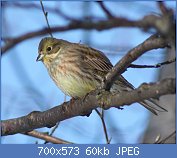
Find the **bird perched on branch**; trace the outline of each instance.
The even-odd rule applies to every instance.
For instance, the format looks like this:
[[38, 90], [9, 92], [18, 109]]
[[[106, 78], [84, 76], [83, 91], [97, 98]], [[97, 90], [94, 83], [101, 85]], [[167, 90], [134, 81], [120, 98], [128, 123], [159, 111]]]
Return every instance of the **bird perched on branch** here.
[[[50, 76], [56, 84], [65, 94], [70, 96], [74, 98], [81, 98], [91, 91], [94, 90], [100, 86], [103, 79], [107, 73], [111, 70], [113, 66], [107, 57], [100, 51], [87, 46], [82, 44], [74, 43], [69, 42], [64, 40], [50, 37], [46, 37], [41, 40], [38, 49], [38, 54], [37, 61], [42, 61], [46, 67], [48, 71]], [[134, 89], [133, 85], [128, 82], [121, 74], [110, 89], [112, 91], [116, 91], [116, 93], [120, 93], [123, 91], [129, 91]], [[139, 103], [142, 105], [153, 113], [157, 115], [157, 111], [167, 111], [163, 107], [159, 106], [154, 99], [149, 99]]]

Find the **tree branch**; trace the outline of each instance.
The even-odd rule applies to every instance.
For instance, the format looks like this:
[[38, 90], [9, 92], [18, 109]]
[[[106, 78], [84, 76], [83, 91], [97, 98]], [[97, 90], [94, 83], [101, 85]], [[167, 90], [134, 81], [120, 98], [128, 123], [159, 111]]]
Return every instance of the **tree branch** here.
[[[58, 127], [60, 123], [61, 122], [57, 122], [56, 124], [52, 129], [49, 135], [50, 136], [52, 136], [55, 131]], [[48, 142], [47, 139], [44, 143], [45, 144], [49, 143]]]
[[164, 62], [153, 65], [139, 65], [131, 64], [127, 67], [130, 68], [158, 68], [164, 65], [166, 65], [170, 64], [174, 62], [176, 62], [176, 58], [169, 60]]
[[98, 1], [97, 3], [98, 3], [107, 16], [109, 18], [114, 18], [114, 17], [110, 11], [106, 8], [102, 1]]
[[154, 49], [163, 48], [167, 46], [169, 46], [168, 45], [164, 38], [160, 37], [157, 35], [152, 35], [146, 40], [142, 43], [137, 46], [129, 51], [112, 69], [106, 76], [104, 82], [103, 80], [102, 86], [104, 89], [109, 90], [112, 85], [112, 84], [119, 76], [120, 75], [130, 66], [130, 64], [143, 54], [148, 51]]
[[51, 29], [47, 28], [45, 28], [35, 31], [27, 33], [24, 34], [12, 39], [8, 37], [6, 39], [4, 36], [3, 40], [9, 39], [11, 40], [8, 40], [7, 44], [2, 47], [1, 50], [2, 55], [7, 51], [12, 48], [17, 44], [28, 39], [33, 38], [37, 36], [45, 35], [50, 31], [53, 33], [57, 32], [61, 32], [66, 31], [80, 29], [92, 30], [92, 29], [100, 31], [107, 29], [110, 29], [120, 27], [137, 27], [142, 28], [145, 30], [152, 28], [154, 28], [158, 31], [163, 29], [161, 25], [158, 24], [162, 21], [163, 21], [163, 17], [161, 17], [153, 15], [147, 15], [149, 16], [145, 16], [143, 19], [135, 21], [126, 19], [127, 18], [121, 18], [119, 17], [113, 18], [106, 20], [100, 20], [96, 22], [93, 20], [88, 21], [81, 20], [75, 21], [71, 21], [68, 25], [62, 26], [52, 27]]
[[23, 133], [23, 134], [34, 137], [44, 140], [48, 142], [50, 142], [56, 144], [72, 144], [74, 143], [70, 142], [64, 140], [50, 135], [36, 131], [37, 130], [34, 130], [29, 132]]
[[2, 121], [1, 124], [1, 134], [2, 136], [15, 134], [17, 133], [21, 133], [30, 131], [37, 128], [46, 127], [51, 127], [55, 125], [58, 121], [62, 121], [67, 119], [70, 118], [84, 114], [84, 113], [92, 110], [100, 106], [101, 107], [105, 109], [108, 109], [112, 107], [118, 107], [126, 105], [129, 105], [135, 102], [137, 102], [150, 98], [155, 97], [155, 98], [168, 94], [174, 94], [176, 90], [176, 80], [174, 79], [165, 79], [161, 81], [156, 83], [147, 84], [143, 85], [136, 89], [128, 92], [124, 92], [117, 94], [111, 94], [110, 92], [97, 90], [94, 91], [89, 94], [84, 98], [70, 101], [43, 112], [33, 112], [25, 116], [17, 118]]
[[157, 136], [156, 140], [154, 144], [165, 144], [166, 140], [167, 141], [174, 136], [176, 136], [176, 130], [169, 135], [163, 139], [162, 140], [160, 136], [161, 135]]
[[112, 139], [109, 139], [107, 129], [106, 124], [104, 120], [104, 110], [102, 109], [101, 108], [102, 112], [99, 112], [99, 110], [95, 109], [96, 113], [98, 114], [100, 118], [102, 123], [105, 136], [106, 140], [106, 143], [109, 144], [110, 144], [110, 140]]
[[159, 8], [163, 15], [164, 14], [168, 14], [169, 10], [170, 11], [164, 4], [164, 2], [160, 1], [156, 2], [158, 3]]
[[51, 28], [48, 21], [48, 17], [46, 16], [48, 16], [48, 12], [45, 12], [45, 11], [42, 0], [40, 0], [41, 7], [44, 15], [45, 17], [45, 19], [49, 30], [48, 34], [49, 33], [52, 38], [53, 36], [51, 30]]
[[[2, 2], [2, 6], [5, 7], [3, 6], [13, 7], [17, 7], [23, 9], [24, 9], [28, 8], [41, 10], [41, 7], [38, 5], [34, 3], [20, 3], [16, 1], [17, 2], [13, 3]], [[45, 10], [47, 10], [49, 12], [61, 17], [62, 18], [67, 19], [65, 20], [75, 21], [79, 20], [73, 17], [71, 17], [65, 14], [60, 10], [58, 6], [59, 6], [59, 4], [57, 5], [56, 3], [55, 7], [56, 6], [55, 8], [47, 7], [46, 5]]]
[[174, 15], [174, 11], [171, 9], [166, 7], [164, 3], [165, 2], [160, 1], [159, 3], [158, 1], [158, 5], [163, 17], [159, 22], [157, 21], [156, 27], [158, 27], [159, 32], [167, 39], [172, 47], [176, 48], [176, 19]]

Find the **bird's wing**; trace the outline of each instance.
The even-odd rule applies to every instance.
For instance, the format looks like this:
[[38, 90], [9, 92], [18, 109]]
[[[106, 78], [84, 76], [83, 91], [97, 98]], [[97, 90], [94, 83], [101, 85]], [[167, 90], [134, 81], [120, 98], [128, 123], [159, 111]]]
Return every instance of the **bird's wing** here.
[[125, 85], [129, 88], [133, 90], [134, 88], [134, 86], [129, 82], [121, 75], [118, 77], [118, 81]]
[[[99, 73], [103, 75], [103, 76], [105, 75], [111, 70], [113, 66], [108, 58], [100, 51], [92, 48], [85, 45], [80, 45], [80, 48], [77, 50], [80, 50], [82, 52], [82, 56], [84, 64], [82, 65], [86, 65], [86, 66], [91, 68], [92, 69], [97, 73]], [[121, 83], [131, 89], [134, 89], [133, 85], [126, 80], [122, 75], [120, 75], [117, 81], [117, 82]]]
[[112, 68], [113, 67], [109, 59], [100, 51], [86, 46], [82, 45], [82, 50], [84, 51], [83, 53], [83, 57], [85, 64], [93, 69], [103, 72], [105, 72], [105, 74], [109, 72]]

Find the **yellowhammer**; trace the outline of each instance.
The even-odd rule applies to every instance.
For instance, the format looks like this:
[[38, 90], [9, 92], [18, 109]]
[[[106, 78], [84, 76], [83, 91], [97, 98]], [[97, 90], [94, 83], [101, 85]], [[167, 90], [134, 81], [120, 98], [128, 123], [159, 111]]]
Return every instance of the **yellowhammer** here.
[[[70, 96], [74, 98], [80, 98], [84, 96], [91, 91], [99, 87], [105, 75], [111, 70], [113, 66], [107, 57], [100, 51], [87, 46], [82, 44], [75, 43], [71, 43], [65, 40], [48, 37], [42, 39], [39, 45], [38, 52], [39, 54], [36, 61], [42, 61], [47, 68], [49, 74], [56, 84], [65, 94]], [[121, 75], [117, 81], [112, 85], [111, 91], [115, 91], [119, 93], [123, 91], [129, 91], [135, 88]], [[157, 104], [156, 100], [152, 99], [151, 99], [140, 102], [141, 104], [155, 114], [157, 114], [157, 111], [165, 111], [167, 110]]]

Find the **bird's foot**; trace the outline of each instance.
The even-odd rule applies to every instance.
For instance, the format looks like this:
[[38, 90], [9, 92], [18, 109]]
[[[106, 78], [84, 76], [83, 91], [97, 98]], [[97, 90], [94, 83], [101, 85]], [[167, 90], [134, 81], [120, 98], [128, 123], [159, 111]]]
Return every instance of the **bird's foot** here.
[[100, 108], [103, 108], [104, 110], [109, 109], [110, 101], [109, 97], [110, 93], [110, 92], [103, 89], [100, 91], [99, 92], [96, 97], [97, 97], [98, 102], [100, 106]]

